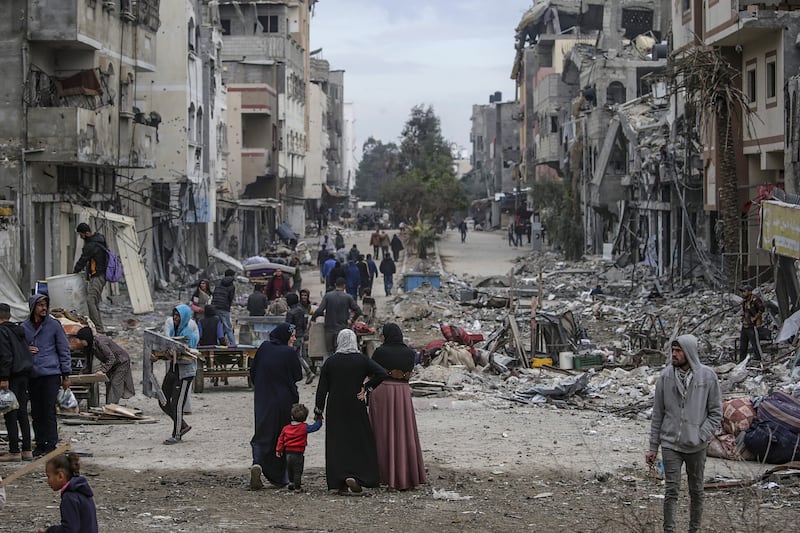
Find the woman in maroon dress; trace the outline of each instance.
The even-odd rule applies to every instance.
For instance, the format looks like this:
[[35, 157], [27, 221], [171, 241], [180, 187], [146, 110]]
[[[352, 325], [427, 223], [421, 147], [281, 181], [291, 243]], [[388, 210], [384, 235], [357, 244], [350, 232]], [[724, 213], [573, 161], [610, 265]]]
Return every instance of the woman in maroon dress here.
[[410, 489], [426, 482], [426, 476], [413, 405], [408, 382], [415, 364], [416, 353], [403, 342], [403, 335], [399, 326], [393, 323], [386, 323], [383, 328], [384, 344], [375, 350], [372, 359], [385, 368], [390, 377], [371, 393], [369, 400], [369, 413], [377, 448], [381, 483], [398, 490]]

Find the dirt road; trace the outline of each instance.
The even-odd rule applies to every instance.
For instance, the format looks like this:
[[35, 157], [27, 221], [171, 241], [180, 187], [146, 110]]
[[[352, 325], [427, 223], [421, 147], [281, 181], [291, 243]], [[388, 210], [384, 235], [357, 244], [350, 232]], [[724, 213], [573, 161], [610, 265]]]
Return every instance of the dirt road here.
[[[659, 527], [662, 487], [648, 477], [643, 463], [648, 423], [589, 411], [557, 409], [551, 406], [526, 406], [466, 391], [451, 396], [415, 400], [421, 442], [429, 473], [430, 485], [410, 492], [371, 491], [365, 497], [339, 497], [326, 492], [324, 478], [324, 430], [310, 436], [306, 459], [305, 494], [292, 495], [280, 490], [248, 491], [247, 470], [251, 463], [249, 440], [252, 432], [252, 394], [243, 378], [231, 378], [229, 386], [206, 386], [205, 392], [194, 396], [194, 412], [188, 419], [193, 428], [180, 446], [162, 446], [161, 441], [169, 435], [170, 425], [154, 401], [140, 395], [126, 402], [158, 421], [154, 424], [105, 426], [61, 426], [62, 436], [92, 456], [84, 460], [85, 470], [96, 494], [101, 531], [379, 531], [655, 531]], [[781, 481], [779, 489], [711, 493], [706, 500], [709, 531], [787, 531], [797, 520], [797, 485]], [[446, 270], [452, 273], [505, 274], [520, 251], [510, 248], [500, 233], [471, 232], [463, 245], [457, 232], [448, 232], [439, 244]], [[39, 472], [24, 478], [7, 489], [9, 501], [0, 521], [0, 531], [29, 531], [58, 519], [58, 499]], [[709, 459], [707, 474], [751, 478], [764, 470], [762, 466]], [[363, 252], [368, 251], [368, 231], [348, 235], [347, 248], [355, 241]], [[301, 401], [312, 406], [316, 386], [299, 383]], [[303, 282], [315, 295], [321, 291], [317, 274], [309, 269]], [[387, 299], [377, 290], [378, 309], [386, 309]], [[4, 464], [0, 468], [4, 477], [20, 465]], [[747, 523], [733, 522], [745, 508]], [[142, 366], [137, 362], [134, 372], [138, 382]]]

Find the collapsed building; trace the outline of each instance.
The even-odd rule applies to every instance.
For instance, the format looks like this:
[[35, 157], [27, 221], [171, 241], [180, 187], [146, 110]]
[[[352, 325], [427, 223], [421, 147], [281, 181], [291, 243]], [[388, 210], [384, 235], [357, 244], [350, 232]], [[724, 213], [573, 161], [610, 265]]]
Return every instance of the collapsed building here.
[[[796, 115], [793, 104], [797, 83], [792, 81], [800, 61], [795, 43], [799, 27], [797, 3], [729, 1], [706, 4], [685, 0], [640, 2], [568, 2], [555, 0], [535, 3], [523, 16], [517, 28], [516, 55], [511, 77], [517, 81], [524, 126], [521, 132], [521, 177], [531, 199], [537, 194], [537, 185], [552, 181], [567, 183], [581, 202], [585, 251], [634, 263], [643, 262], [658, 274], [684, 285], [699, 277], [714, 285], [734, 286], [744, 280], [761, 281], [772, 276], [770, 259], [759, 240], [760, 223], [757, 206], [777, 189], [797, 192], [795, 175]], [[747, 108], [730, 116], [731, 165], [725, 167], [724, 151], [717, 149], [724, 129], [709, 112], [713, 103], [695, 101], [676, 77], [674, 63], [704, 44], [713, 48], [734, 71], [732, 90], [744, 94]]]

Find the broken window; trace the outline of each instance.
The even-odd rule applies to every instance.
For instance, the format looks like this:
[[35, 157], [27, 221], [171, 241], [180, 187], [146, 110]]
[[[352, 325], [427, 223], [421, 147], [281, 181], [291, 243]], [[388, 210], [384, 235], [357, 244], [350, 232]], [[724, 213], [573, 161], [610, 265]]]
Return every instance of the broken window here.
[[682, 0], [682, 8], [683, 12], [689, 11], [690, 10], [691, 0]]
[[602, 30], [603, 26], [604, 6], [601, 4], [589, 4], [586, 11], [580, 15], [579, 24], [580, 28], [584, 32], [595, 30]]
[[220, 22], [222, 35], [231, 35], [231, 19], [221, 19]]
[[606, 105], [611, 105], [620, 104], [626, 102], [626, 88], [622, 83], [618, 81], [614, 81], [609, 84], [607, 89], [606, 100]]
[[766, 68], [766, 98], [769, 99], [776, 98], [777, 76], [776, 61], [776, 57], [773, 56], [767, 59]]
[[646, 9], [626, 8], [622, 10], [622, 26], [625, 30], [624, 37], [628, 39], [632, 39], [637, 36], [648, 32], [653, 29], [653, 14], [652, 10]]
[[193, 102], [189, 108], [188, 113], [187, 126], [187, 135], [189, 143], [195, 143], [196, 140], [195, 135], [195, 130], [196, 110]]
[[196, 47], [195, 34], [195, 28], [193, 19], [190, 19], [188, 25], [188, 45], [189, 51], [195, 51]]
[[557, 133], [559, 130], [558, 116], [551, 116], [550, 119], [550, 133]]

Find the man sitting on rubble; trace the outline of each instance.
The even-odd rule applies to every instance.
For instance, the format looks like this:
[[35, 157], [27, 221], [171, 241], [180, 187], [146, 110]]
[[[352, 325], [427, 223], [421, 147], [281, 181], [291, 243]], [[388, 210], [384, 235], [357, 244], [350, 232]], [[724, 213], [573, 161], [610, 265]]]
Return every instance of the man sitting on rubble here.
[[664, 532], [675, 532], [675, 513], [680, 485], [682, 464], [686, 465], [690, 498], [690, 518], [688, 532], [699, 532], [701, 527], [704, 493], [704, 470], [707, 444], [719, 428], [722, 418], [721, 394], [718, 379], [714, 370], [700, 363], [697, 349], [698, 339], [692, 335], [682, 335], [671, 343], [671, 362], [660, 374], [657, 380], [651, 422], [649, 450], [646, 454], [646, 461], [650, 466], [655, 464], [659, 447], [661, 447], [665, 478], [664, 520], [663, 525]]

